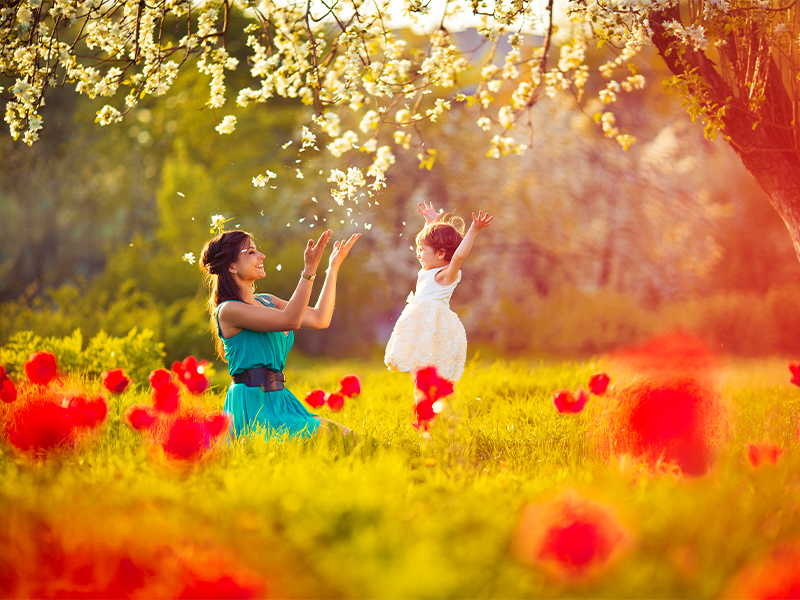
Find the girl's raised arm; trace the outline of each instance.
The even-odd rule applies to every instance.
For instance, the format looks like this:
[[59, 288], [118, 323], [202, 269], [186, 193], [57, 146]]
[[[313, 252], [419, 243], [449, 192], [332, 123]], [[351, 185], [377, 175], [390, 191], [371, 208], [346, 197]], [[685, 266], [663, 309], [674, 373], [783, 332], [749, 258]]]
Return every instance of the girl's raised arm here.
[[429, 204], [426, 200], [421, 204], [418, 203], [418, 207], [417, 211], [425, 217], [427, 223], [434, 221], [438, 218], [440, 213], [435, 210], [432, 200]]
[[437, 282], [443, 285], [448, 285], [454, 282], [457, 278], [462, 264], [469, 254], [479, 231], [489, 226], [490, 223], [493, 218], [487, 213], [484, 215], [480, 210], [478, 214], [472, 213], [473, 221], [469, 229], [456, 250], [448, 266], [437, 273], [435, 277]]

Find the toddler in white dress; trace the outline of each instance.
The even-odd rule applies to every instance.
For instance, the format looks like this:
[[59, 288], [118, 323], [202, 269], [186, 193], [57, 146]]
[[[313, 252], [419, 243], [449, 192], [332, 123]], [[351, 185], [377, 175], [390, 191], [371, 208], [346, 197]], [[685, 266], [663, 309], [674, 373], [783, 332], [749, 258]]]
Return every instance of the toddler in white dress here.
[[450, 309], [449, 302], [455, 288], [461, 279], [460, 267], [470, 252], [478, 232], [490, 224], [492, 217], [479, 211], [478, 216], [473, 213], [473, 221], [468, 231], [464, 235], [464, 222], [461, 218], [437, 213], [431, 203], [419, 204], [419, 211], [426, 219], [426, 225], [416, 237], [417, 257], [422, 267], [418, 275], [416, 293], [410, 294], [408, 303], [396, 323], [385, 352], [385, 363], [390, 371], [416, 372], [419, 368], [429, 365], [435, 366], [439, 375], [454, 382], [462, 377], [466, 356], [466, 336], [464, 328], [457, 315]]

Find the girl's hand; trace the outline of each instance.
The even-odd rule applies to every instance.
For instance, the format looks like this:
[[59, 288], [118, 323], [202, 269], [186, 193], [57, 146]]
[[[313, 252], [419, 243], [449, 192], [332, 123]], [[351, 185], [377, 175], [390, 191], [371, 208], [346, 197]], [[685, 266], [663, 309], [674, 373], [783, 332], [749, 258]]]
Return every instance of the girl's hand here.
[[484, 215], [480, 210], [477, 216], [472, 212], [473, 220], [472, 226], [479, 230], [488, 227], [493, 218], [487, 213]]
[[427, 224], [437, 219], [440, 213], [436, 211], [434, 207], [433, 202], [428, 203], [426, 200], [422, 204], [418, 204], [418, 209], [417, 211], [425, 217]]
[[334, 244], [332, 253], [329, 262], [329, 269], [338, 270], [343, 261], [356, 241], [360, 238], [361, 234], [357, 233], [352, 235], [348, 240], [343, 242], [337, 241]]
[[309, 240], [304, 252], [304, 272], [309, 275], [315, 274], [324, 252], [326, 245], [332, 234], [330, 229], [322, 233], [315, 245], [313, 239]]

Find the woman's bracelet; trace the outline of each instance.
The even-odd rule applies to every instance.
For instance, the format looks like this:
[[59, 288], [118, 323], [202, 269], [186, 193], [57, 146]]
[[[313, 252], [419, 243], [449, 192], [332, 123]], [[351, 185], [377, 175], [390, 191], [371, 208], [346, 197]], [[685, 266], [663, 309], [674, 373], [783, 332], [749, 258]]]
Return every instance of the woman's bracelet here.
[[306, 274], [304, 270], [302, 271], [301, 272], [301, 277], [310, 281], [312, 281], [316, 278], [316, 273], [312, 274]]

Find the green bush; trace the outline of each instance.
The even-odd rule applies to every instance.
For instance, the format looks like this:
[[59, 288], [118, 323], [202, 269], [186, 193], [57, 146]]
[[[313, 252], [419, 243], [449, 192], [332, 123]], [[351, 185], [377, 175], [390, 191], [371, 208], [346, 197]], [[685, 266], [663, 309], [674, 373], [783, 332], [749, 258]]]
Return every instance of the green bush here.
[[147, 329], [140, 332], [134, 327], [124, 338], [111, 336], [102, 331], [92, 338], [84, 350], [82, 333], [78, 328], [69, 336], [61, 338], [55, 337], [42, 338], [30, 331], [22, 331], [13, 335], [8, 343], [0, 348], [0, 364], [4, 365], [8, 372], [17, 377], [23, 377], [24, 365], [32, 353], [42, 350], [55, 354], [60, 373], [93, 377], [98, 377], [105, 371], [115, 368], [122, 368], [133, 382], [144, 383], [152, 371], [163, 366], [165, 355], [162, 343], [155, 341], [153, 332]]

